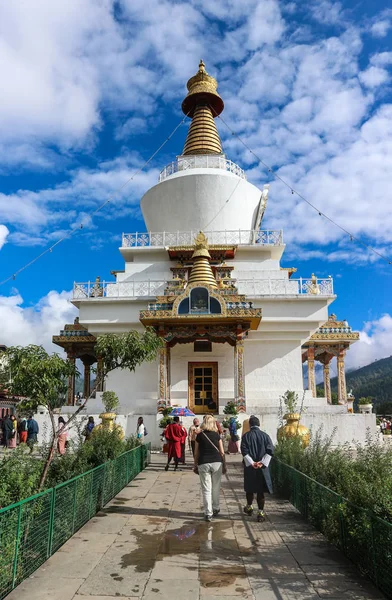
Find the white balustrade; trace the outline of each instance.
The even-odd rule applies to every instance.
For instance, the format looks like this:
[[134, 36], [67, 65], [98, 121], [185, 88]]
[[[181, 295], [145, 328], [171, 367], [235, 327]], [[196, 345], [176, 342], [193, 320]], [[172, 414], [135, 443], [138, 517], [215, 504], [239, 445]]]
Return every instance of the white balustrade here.
[[[239, 294], [248, 296], [250, 298], [268, 296], [295, 296], [299, 295], [312, 296], [330, 296], [334, 295], [332, 278], [322, 279], [270, 279], [237, 279], [236, 283]], [[108, 298], [128, 298], [149, 297], [153, 298], [159, 295], [163, 295], [167, 284], [167, 280], [148, 280], [142, 281], [132, 280], [125, 282], [98, 282], [74, 283], [73, 300], [81, 300], [92, 299], [96, 300]]]
[[[283, 230], [224, 230], [222, 231], [208, 231], [204, 232], [208, 239], [209, 245], [270, 245], [274, 246], [283, 244]], [[179, 231], [175, 232], [147, 232], [123, 233], [122, 238], [122, 247], [157, 247], [180, 246], [193, 246], [195, 242], [195, 238], [199, 232], [197, 231], [188, 231], [186, 232]]]
[[159, 182], [161, 182], [171, 175], [175, 173], [187, 170], [199, 168], [208, 168], [221, 169], [233, 173], [241, 178], [246, 180], [245, 172], [235, 163], [222, 156], [204, 155], [200, 155], [196, 156], [182, 156], [165, 167], [160, 173], [159, 178]]

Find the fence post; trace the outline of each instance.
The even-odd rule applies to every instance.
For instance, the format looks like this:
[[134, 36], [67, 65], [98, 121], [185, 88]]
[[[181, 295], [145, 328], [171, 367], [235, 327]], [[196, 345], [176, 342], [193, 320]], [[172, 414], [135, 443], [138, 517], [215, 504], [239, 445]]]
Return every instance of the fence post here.
[[90, 492], [89, 506], [89, 510], [88, 515], [89, 513], [89, 520], [91, 517], [92, 500], [93, 494], [93, 484], [94, 476], [95, 470], [91, 471]]
[[129, 451], [126, 456], [126, 482], [128, 485], [130, 478], [129, 469], [130, 453]]
[[374, 534], [373, 527], [373, 516], [367, 511], [368, 516], [370, 519], [371, 542], [372, 550], [371, 548], [372, 555], [373, 569], [373, 573], [374, 581], [377, 587], [379, 587], [378, 576], [377, 562], [375, 552]]
[[103, 476], [102, 493], [102, 497], [100, 509], [102, 509], [105, 504], [105, 493], [106, 475], [106, 466], [107, 462], [103, 463]]
[[75, 531], [76, 510], [76, 499], [77, 481], [79, 480], [75, 480], [74, 483], [74, 487], [73, 506], [73, 514], [72, 529], [72, 533], [76, 532]]
[[48, 538], [47, 557], [48, 558], [51, 556], [52, 552], [53, 539], [54, 529], [54, 516], [55, 508], [56, 492], [56, 488], [52, 488], [51, 499], [50, 515], [49, 520], [49, 534]]
[[21, 532], [20, 530], [21, 526], [22, 505], [20, 503], [19, 505], [18, 513], [17, 528], [17, 534], [16, 538], [14, 555], [13, 570], [12, 589], [13, 587], [14, 589], [17, 578], [18, 557], [19, 555], [19, 548]]

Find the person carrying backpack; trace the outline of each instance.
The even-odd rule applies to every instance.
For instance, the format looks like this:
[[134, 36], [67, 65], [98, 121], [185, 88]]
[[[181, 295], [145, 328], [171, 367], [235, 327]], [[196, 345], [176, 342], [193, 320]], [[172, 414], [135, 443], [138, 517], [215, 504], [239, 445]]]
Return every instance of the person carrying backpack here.
[[19, 440], [20, 443], [27, 443], [28, 432], [28, 428], [27, 419], [23, 417], [20, 421], [18, 426]]

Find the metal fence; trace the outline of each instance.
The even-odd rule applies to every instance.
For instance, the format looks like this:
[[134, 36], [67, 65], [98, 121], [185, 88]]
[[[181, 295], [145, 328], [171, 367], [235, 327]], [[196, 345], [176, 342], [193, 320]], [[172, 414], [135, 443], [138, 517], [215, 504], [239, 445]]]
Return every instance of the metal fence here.
[[148, 443], [128, 451], [114, 459], [54, 487], [0, 510], [0, 599], [4, 598], [11, 590], [28, 577], [69, 539], [79, 529], [146, 467], [150, 460], [150, 447]]
[[373, 512], [355, 505], [343, 497], [309, 477], [279, 460], [275, 458], [272, 464], [272, 473], [276, 490], [284, 495], [299, 511], [306, 518], [320, 531], [358, 567], [363, 574], [369, 577], [384, 594], [387, 598], [392, 599], [392, 524], [378, 517]]

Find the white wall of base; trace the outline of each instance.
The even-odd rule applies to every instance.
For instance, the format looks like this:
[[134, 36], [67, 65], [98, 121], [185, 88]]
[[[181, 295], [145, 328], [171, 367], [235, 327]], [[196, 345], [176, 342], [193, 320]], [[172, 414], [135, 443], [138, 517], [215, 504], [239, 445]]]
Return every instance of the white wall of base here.
[[[336, 446], [344, 444], [354, 445], [358, 443], [365, 443], [368, 433], [378, 439], [377, 433], [376, 418], [375, 414], [354, 414], [336, 411], [344, 408], [332, 406], [323, 412], [306, 413], [302, 416], [301, 423], [309, 428], [315, 433], [322, 427], [323, 436], [330, 436], [334, 433], [332, 445]], [[162, 415], [152, 414], [142, 414], [148, 433], [145, 442], [151, 442], [153, 449], [160, 449], [162, 431], [158, 425]], [[260, 419], [261, 428], [270, 435], [275, 444], [276, 436], [279, 425], [279, 418], [277, 412], [267, 410], [255, 415]], [[139, 414], [127, 415], [121, 414], [117, 416], [116, 422], [124, 429], [125, 436], [135, 435], [137, 419]], [[35, 416], [40, 428], [39, 439], [39, 445], [49, 441], [51, 429], [50, 420], [48, 414], [39, 414]], [[99, 415], [84, 411], [84, 415], [78, 416], [79, 423], [88, 416], [93, 416], [96, 424], [100, 423]], [[193, 417], [186, 417], [182, 419], [182, 423], [187, 429], [192, 425]], [[77, 439], [77, 432], [75, 428], [70, 433], [70, 439]], [[241, 423], [249, 416], [242, 413], [238, 418]], [[62, 414], [67, 421], [67, 407], [63, 408]], [[74, 411], [69, 407], [68, 415]], [[223, 416], [219, 416], [219, 420], [223, 421]]]

